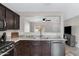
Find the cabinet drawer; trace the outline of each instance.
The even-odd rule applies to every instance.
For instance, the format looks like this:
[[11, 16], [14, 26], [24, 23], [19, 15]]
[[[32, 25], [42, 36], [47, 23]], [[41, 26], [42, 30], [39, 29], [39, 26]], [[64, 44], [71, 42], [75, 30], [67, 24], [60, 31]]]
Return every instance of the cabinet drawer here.
[[50, 41], [41, 41], [40, 43], [41, 47], [43, 45], [50, 46], [51, 45]]

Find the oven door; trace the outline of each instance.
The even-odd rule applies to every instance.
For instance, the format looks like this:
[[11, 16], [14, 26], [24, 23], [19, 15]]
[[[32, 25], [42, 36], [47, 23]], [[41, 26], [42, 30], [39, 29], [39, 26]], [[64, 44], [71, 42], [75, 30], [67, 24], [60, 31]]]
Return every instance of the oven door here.
[[0, 31], [2, 31], [6, 30], [6, 23], [4, 19], [0, 19]]

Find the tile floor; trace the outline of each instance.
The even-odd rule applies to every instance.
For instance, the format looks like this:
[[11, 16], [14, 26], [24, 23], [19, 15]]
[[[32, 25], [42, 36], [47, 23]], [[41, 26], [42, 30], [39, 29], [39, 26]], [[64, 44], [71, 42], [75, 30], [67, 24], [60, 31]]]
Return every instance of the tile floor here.
[[79, 48], [75, 47], [71, 47], [66, 45], [65, 48], [66, 56], [79, 56]]

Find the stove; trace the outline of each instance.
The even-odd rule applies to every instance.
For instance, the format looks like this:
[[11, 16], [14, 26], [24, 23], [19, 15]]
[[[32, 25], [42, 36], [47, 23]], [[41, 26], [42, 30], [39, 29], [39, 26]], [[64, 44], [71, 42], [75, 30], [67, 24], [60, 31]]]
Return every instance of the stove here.
[[2, 56], [6, 55], [10, 55], [10, 53], [14, 48], [14, 42], [12, 41], [6, 41], [6, 32], [2, 33], [2, 35], [0, 37], [0, 55]]
[[0, 55], [5, 55], [14, 48], [14, 42], [11, 41], [8, 41], [0, 43]]

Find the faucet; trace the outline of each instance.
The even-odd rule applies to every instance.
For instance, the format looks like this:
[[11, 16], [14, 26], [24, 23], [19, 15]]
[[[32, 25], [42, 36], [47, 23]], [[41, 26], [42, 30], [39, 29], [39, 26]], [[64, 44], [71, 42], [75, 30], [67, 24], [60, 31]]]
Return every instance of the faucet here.
[[42, 28], [40, 28], [39, 32], [40, 30], [40, 37], [41, 39], [43, 35], [42, 34]]
[[40, 38], [42, 38], [42, 32], [40, 30]]

